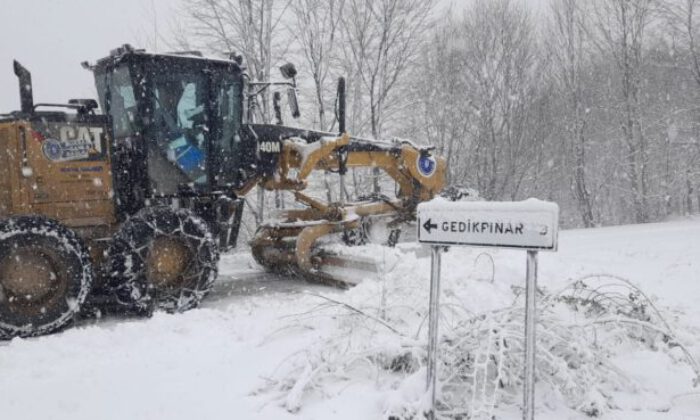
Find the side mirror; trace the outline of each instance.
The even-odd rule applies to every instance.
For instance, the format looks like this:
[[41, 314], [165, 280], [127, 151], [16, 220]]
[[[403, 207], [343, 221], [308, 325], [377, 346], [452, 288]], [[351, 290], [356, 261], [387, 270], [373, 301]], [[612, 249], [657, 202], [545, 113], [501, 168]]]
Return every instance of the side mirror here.
[[293, 63], [287, 63], [283, 65], [279, 68], [279, 69], [283, 78], [288, 79], [293, 79], [297, 76], [297, 71]]
[[300, 117], [300, 113], [297, 96], [296, 89], [297, 88], [291, 87], [287, 90], [288, 102], [290, 110], [292, 117], [296, 119]]
[[282, 65], [279, 69], [283, 78], [292, 80], [291, 87], [287, 90], [288, 102], [290, 109], [292, 117], [296, 119], [300, 117], [300, 113], [296, 89], [296, 82], [295, 78], [297, 74], [297, 71], [293, 63], [287, 63]]

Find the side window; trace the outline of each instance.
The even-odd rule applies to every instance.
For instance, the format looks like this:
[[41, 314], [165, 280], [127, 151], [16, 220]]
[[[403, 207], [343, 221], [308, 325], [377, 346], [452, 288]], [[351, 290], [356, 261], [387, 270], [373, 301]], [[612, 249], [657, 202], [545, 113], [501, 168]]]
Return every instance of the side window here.
[[122, 98], [125, 109], [133, 109], [136, 105], [136, 101], [134, 95], [133, 89], [131, 85], [126, 86], [118, 86], [118, 95]]
[[216, 86], [217, 91], [216, 102], [216, 119], [219, 125], [212, 143], [216, 152], [218, 179], [222, 184], [238, 185], [241, 180], [247, 180], [248, 177], [244, 174], [245, 170], [243, 167], [248, 160], [244, 154], [246, 153], [241, 140], [240, 130], [241, 118], [241, 83], [239, 78], [224, 76]]
[[239, 109], [238, 85], [234, 83], [225, 83], [223, 87], [219, 92], [218, 103], [218, 116], [221, 122], [221, 132], [220, 147], [224, 152], [229, 152], [235, 150], [235, 136], [238, 132], [239, 124], [238, 118], [240, 118]]
[[128, 68], [124, 67], [119, 67], [111, 75], [110, 91], [111, 95], [110, 108], [110, 114], [113, 121], [114, 133], [115, 137], [120, 138], [126, 137], [135, 134], [135, 130], [136, 102], [133, 88], [132, 86]]

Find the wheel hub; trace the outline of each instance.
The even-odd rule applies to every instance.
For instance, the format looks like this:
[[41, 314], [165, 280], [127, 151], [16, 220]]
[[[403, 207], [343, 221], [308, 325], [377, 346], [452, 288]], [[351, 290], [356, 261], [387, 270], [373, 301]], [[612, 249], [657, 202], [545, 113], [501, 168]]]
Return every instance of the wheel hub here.
[[32, 303], [42, 300], [56, 289], [58, 281], [51, 259], [40, 249], [32, 248], [21, 248], [11, 250], [5, 257], [0, 260], [0, 285], [2, 286], [4, 298], [19, 303]]
[[160, 237], [155, 239], [151, 245], [146, 262], [148, 279], [152, 285], [161, 288], [170, 288], [179, 286], [184, 280], [184, 276], [192, 256], [191, 251], [181, 239], [164, 237]]

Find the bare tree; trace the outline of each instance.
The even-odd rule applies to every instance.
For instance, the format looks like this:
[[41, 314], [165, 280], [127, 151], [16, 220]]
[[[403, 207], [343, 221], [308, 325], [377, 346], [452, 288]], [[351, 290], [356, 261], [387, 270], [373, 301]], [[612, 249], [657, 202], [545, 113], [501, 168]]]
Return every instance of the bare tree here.
[[[350, 84], [350, 88], [354, 95], [353, 107], [358, 107], [360, 101], [368, 100], [370, 131], [374, 138], [381, 138], [387, 109], [391, 104], [391, 95], [395, 90], [418, 51], [435, 0], [346, 0], [343, 19], [344, 49], [347, 59], [354, 69]], [[375, 168], [372, 175], [373, 189], [375, 193], [379, 193], [379, 170]]]
[[586, 136], [588, 115], [587, 108], [584, 102], [584, 90], [582, 75], [587, 70], [586, 63], [589, 54], [588, 27], [587, 17], [584, 3], [574, 0], [554, 0], [551, 4], [551, 20], [549, 26], [549, 46], [555, 70], [554, 77], [558, 83], [558, 87], [566, 98], [566, 129], [569, 144], [568, 153], [573, 155], [572, 188], [584, 226], [589, 227], [594, 226], [593, 205], [586, 177]]
[[[683, 58], [694, 80], [696, 87], [700, 93], [700, 0], [664, 0], [662, 10], [667, 22], [672, 29], [672, 34], [681, 46], [675, 52]], [[700, 191], [700, 187], [697, 186], [699, 177], [696, 170], [688, 169], [685, 173], [684, 185], [685, 205], [687, 212], [693, 212], [693, 202], [692, 197], [695, 190]], [[690, 153], [694, 162], [700, 161], [700, 143], [696, 142], [695, 147], [686, 151]], [[696, 123], [695, 138], [700, 138], [700, 123]], [[700, 194], [697, 195], [698, 211], [700, 211]], [[700, 119], [699, 109], [694, 109], [694, 114]]]
[[470, 158], [480, 194], [488, 199], [515, 198], [526, 173], [532, 169], [532, 162], [536, 162], [538, 149], [535, 144], [541, 140], [534, 136], [532, 120], [540, 84], [541, 71], [537, 71], [536, 48], [534, 33], [527, 11], [521, 6], [510, 0], [476, 0], [472, 8], [466, 12], [463, 25], [465, 48], [462, 73], [466, 79], [467, 93], [475, 120], [471, 134], [474, 143]]
[[662, 4], [662, 12], [673, 30], [673, 34], [677, 36], [689, 56], [690, 69], [697, 85], [700, 87], [700, 28], [698, 28], [700, 16], [700, 1], [696, 0], [665, 0]]
[[[258, 80], [269, 80], [272, 66], [275, 34], [279, 33], [283, 14], [287, 9], [291, 0], [192, 0], [187, 2], [185, 12], [193, 24], [192, 36], [209, 50], [226, 55], [234, 53], [242, 54], [252, 76]], [[271, 109], [268, 92], [262, 92], [262, 114], [264, 122], [271, 122]], [[284, 51], [279, 51], [277, 55], [284, 55]]]
[[656, 5], [654, 0], [599, 0], [596, 5], [597, 27], [601, 40], [599, 44], [604, 52], [611, 56], [618, 70], [620, 81], [620, 96], [622, 101], [621, 124], [624, 143], [626, 147], [626, 172], [632, 192], [635, 221], [639, 223], [646, 222], [650, 219], [648, 202], [649, 178], [648, 168], [649, 160], [648, 142], [642, 123], [640, 106], [642, 97], [641, 71], [644, 60], [644, 37]]
[[340, 22], [344, 0], [297, 0], [292, 2], [291, 7], [295, 19], [292, 31], [299, 41], [304, 61], [314, 83], [316, 104], [318, 111], [318, 125], [324, 130], [328, 129], [326, 118], [326, 101], [325, 96], [327, 79], [333, 63], [336, 58], [334, 51], [338, 43]]
[[460, 28], [460, 24], [450, 8], [440, 18], [441, 25], [435, 28], [429, 39], [422, 46], [421, 63], [411, 75], [409, 96], [416, 98], [420, 106], [412, 106], [406, 111], [412, 114], [414, 118], [405, 118], [405, 132], [413, 138], [417, 137], [436, 147], [436, 153], [447, 160], [447, 184], [469, 185], [469, 165], [464, 157], [469, 155], [469, 138], [467, 134], [472, 121], [471, 112], [465, 79], [462, 75], [464, 49], [462, 45], [463, 34]]
[[[314, 122], [323, 130], [330, 130], [326, 117], [327, 102], [326, 95], [328, 91], [327, 80], [334, 63], [338, 57], [336, 49], [340, 35], [339, 26], [343, 8], [344, 0], [294, 0], [291, 5], [291, 10], [294, 16], [294, 20], [291, 26], [291, 35], [297, 39], [305, 65], [304, 68], [313, 81], [318, 120]], [[327, 200], [331, 203], [333, 196], [333, 190], [329, 178], [329, 172], [325, 171], [323, 177]]]
[[357, 70], [358, 75], [369, 101], [371, 132], [373, 137], [377, 138], [381, 136], [383, 119], [389, 97], [401, 79], [419, 48], [423, 33], [435, 0], [347, 0], [343, 22], [346, 50]]

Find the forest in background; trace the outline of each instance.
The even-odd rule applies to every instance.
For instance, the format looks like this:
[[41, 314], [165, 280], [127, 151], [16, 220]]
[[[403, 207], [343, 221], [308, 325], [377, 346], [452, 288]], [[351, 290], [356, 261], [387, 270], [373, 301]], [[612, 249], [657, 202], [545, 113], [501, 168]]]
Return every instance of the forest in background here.
[[[338, 76], [346, 77], [348, 88], [348, 131], [357, 136], [387, 139], [406, 138], [420, 144], [432, 144], [448, 162], [448, 184], [477, 190], [487, 200], [516, 200], [533, 197], [559, 202], [563, 226], [580, 227], [651, 222], [700, 212], [700, 107], [697, 100], [700, 86], [700, 0], [553, 0], [535, 11], [519, 0], [471, 0], [465, 5], [448, 7], [433, 0], [191, 0], [182, 6], [178, 19], [153, 38], [171, 49], [201, 50], [215, 56], [242, 55], [252, 77], [261, 81], [277, 78], [276, 68], [289, 60], [298, 66], [302, 119], [285, 123], [335, 131], [335, 87]], [[272, 121], [269, 97], [262, 100], [262, 120]]]

